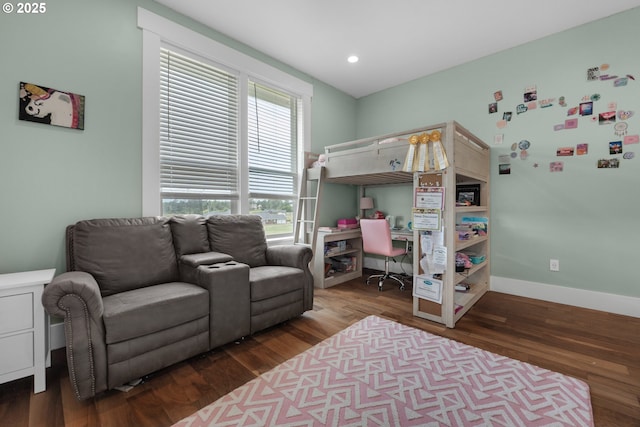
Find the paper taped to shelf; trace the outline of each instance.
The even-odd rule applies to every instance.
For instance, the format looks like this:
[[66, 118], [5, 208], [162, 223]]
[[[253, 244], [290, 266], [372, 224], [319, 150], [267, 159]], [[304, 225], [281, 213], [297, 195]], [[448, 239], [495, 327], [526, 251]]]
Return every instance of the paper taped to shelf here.
[[428, 276], [418, 275], [414, 277], [413, 296], [435, 302], [441, 305], [442, 301], [442, 288], [443, 282]]

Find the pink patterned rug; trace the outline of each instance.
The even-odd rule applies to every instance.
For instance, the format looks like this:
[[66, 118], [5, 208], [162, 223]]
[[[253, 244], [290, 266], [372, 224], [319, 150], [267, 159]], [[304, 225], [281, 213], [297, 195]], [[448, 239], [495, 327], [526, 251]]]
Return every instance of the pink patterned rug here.
[[226, 395], [175, 425], [183, 427], [216, 426], [459, 426], [594, 426], [588, 385], [580, 380], [518, 361], [371, 315]]

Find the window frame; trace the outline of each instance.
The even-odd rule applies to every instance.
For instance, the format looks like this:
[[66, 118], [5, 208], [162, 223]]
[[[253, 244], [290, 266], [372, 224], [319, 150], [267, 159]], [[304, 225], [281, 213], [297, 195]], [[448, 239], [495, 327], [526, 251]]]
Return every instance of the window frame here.
[[300, 98], [302, 119], [298, 131], [298, 174], [303, 170], [304, 151], [310, 151], [311, 131], [311, 100], [313, 93], [313, 85], [272, 66], [149, 11], [138, 7], [138, 27], [142, 29], [142, 176], [142, 216], [157, 216], [161, 214], [160, 171], [160, 51], [161, 47], [175, 48], [182, 53], [189, 53], [239, 74], [239, 87], [239, 135], [240, 141], [238, 152], [240, 160], [239, 171], [240, 180], [239, 184], [240, 196], [238, 211], [243, 214], [249, 213], [248, 148], [248, 80], [260, 83], [291, 94]]

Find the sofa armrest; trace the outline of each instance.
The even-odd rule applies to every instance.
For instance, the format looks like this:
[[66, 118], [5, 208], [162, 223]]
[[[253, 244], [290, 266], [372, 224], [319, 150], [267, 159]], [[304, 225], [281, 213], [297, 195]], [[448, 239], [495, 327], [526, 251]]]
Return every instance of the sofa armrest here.
[[310, 269], [309, 264], [313, 256], [313, 251], [308, 246], [300, 245], [279, 245], [268, 247], [266, 253], [267, 265], [278, 265], [298, 268], [304, 271], [305, 279], [305, 285], [303, 289], [303, 304], [304, 310], [313, 310], [314, 288], [314, 282], [313, 275]]
[[50, 315], [64, 318], [67, 361], [70, 379], [78, 399], [85, 399], [107, 389], [107, 362], [104, 325], [102, 319], [104, 308], [99, 287], [92, 275], [85, 272], [72, 271], [57, 276], [45, 287], [42, 297], [42, 304]]
[[305, 270], [309, 270], [309, 263], [313, 255], [312, 251], [309, 247], [301, 245], [280, 245], [276, 246], [271, 246], [267, 248], [266, 255], [267, 265], [278, 265], [299, 268]]
[[208, 265], [230, 261], [233, 259], [230, 255], [218, 252], [206, 252], [204, 253], [199, 253], [184, 255], [180, 256], [180, 262], [193, 267], [197, 267], [201, 265]]
[[230, 255], [219, 252], [210, 251], [212, 252], [207, 252], [182, 255], [179, 259], [179, 268], [181, 281], [197, 284], [197, 270], [200, 265], [210, 265], [230, 261], [233, 259]]
[[210, 325], [210, 337], [209, 348], [211, 349], [249, 335], [251, 314], [250, 310], [251, 298], [249, 276], [249, 266], [232, 261], [201, 266], [196, 269], [196, 283], [209, 291], [210, 305], [209, 315]]

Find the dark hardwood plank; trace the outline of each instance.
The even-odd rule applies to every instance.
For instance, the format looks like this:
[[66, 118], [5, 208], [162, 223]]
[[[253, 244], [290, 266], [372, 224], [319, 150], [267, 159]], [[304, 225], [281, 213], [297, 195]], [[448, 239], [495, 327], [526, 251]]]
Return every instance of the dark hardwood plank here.
[[25, 427], [45, 425], [70, 427], [145, 426], [169, 426], [250, 380], [365, 317], [373, 314], [490, 351], [582, 379], [590, 385], [595, 424], [599, 427], [640, 426], [640, 319], [492, 292], [487, 293], [458, 323], [455, 330], [412, 316], [412, 299], [410, 286], [404, 292], [389, 283], [380, 293], [375, 286], [364, 286], [362, 278], [328, 289], [316, 289], [314, 310], [268, 330], [172, 366], [147, 377], [144, 383], [128, 392], [109, 391], [87, 401], [77, 402], [69, 383], [64, 350], [55, 350], [51, 368], [47, 372], [47, 391], [34, 396], [30, 377], [0, 386], [0, 425]]

